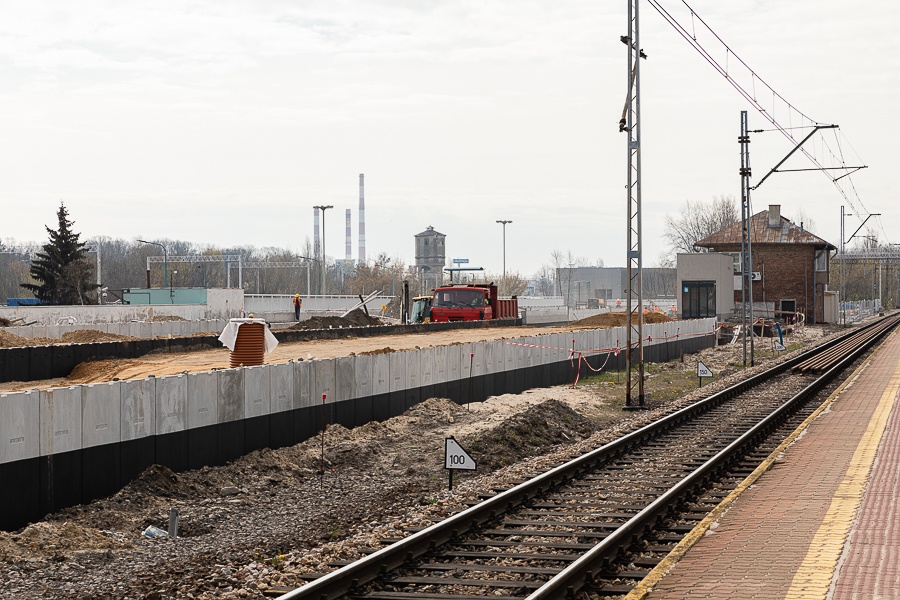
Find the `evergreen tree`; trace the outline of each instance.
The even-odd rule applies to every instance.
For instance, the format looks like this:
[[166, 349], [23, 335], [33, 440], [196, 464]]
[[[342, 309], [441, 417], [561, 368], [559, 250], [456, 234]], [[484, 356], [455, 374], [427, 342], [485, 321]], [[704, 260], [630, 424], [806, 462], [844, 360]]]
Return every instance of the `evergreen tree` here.
[[62, 202], [57, 213], [58, 223], [57, 231], [45, 226], [50, 238], [50, 242], [42, 246], [42, 251], [37, 253], [30, 269], [31, 277], [38, 283], [20, 284], [23, 288], [33, 293], [42, 303], [58, 305], [71, 304], [84, 304], [91, 301], [89, 294], [96, 291], [97, 285], [91, 282], [94, 275], [94, 268], [86, 257], [85, 244], [79, 241], [80, 235], [72, 230], [73, 222], [68, 219], [68, 213]]

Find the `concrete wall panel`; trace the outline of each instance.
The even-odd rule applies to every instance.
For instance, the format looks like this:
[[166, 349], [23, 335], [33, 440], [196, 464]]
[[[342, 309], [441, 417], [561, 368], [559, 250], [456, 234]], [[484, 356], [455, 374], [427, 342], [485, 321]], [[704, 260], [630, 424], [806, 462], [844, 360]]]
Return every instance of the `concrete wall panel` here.
[[449, 371], [447, 362], [448, 360], [448, 347], [444, 346], [433, 348], [433, 383], [438, 384], [442, 384], [447, 383]]
[[121, 420], [120, 433], [122, 442], [152, 436], [156, 434], [156, 424], [155, 393], [156, 378], [146, 378], [148, 379], [130, 380], [120, 382], [121, 392], [120, 400], [121, 404], [120, 414]]
[[477, 364], [476, 360], [478, 359], [474, 350], [473, 344], [469, 343], [459, 345], [459, 380], [467, 380], [471, 374], [477, 373]]
[[245, 411], [244, 406], [244, 369], [237, 368], [235, 369], [224, 369], [216, 371], [217, 375], [217, 407], [218, 423], [222, 423], [240, 420], [244, 418]]
[[187, 375], [180, 374], [173, 376], [156, 377], [156, 431], [157, 435], [183, 431], [187, 429]]
[[419, 361], [420, 383], [421, 386], [432, 386], [434, 383], [434, 369], [435, 349], [431, 347], [420, 349], [419, 351], [420, 363]]
[[[0, 464], [38, 457], [40, 453], [40, 412], [39, 393], [30, 391], [5, 394], [0, 394]], [[10, 485], [12, 482], [4, 482], [3, 485]]]
[[421, 350], [414, 349], [403, 353], [406, 355], [406, 385], [405, 389], [412, 390], [419, 388], [422, 384], [421, 363]]
[[244, 368], [244, 417], [249, 418], [267, 415], [271, 412], [270, 381], [269, 366], [264, 365]]
[[306, 408], [312, 406], [313, 402], [311, 396], [311, 384], [310, 380], [314, 378], [315, 372], [311, 361], [295, 361], [293, 368], [293, 378], [294, 404], [294, 408]]
[[[462, 358], [464, 351], [462, 345], [450, 346], [445, 347], [446, 355], [446, 377], [448, 382], [456, 382], [462, 379]], [[466, 363], [468, 366], [468, 354], [466, 351]]]
[[334, 363], [335, 371], [335, 381], [333, 389], [334, 396], [333, 402], [343, 402], [354, 398], [356, 357], [340, 357], [335, 359]]
[[82, 448], [86, 448], [121, 442], [121, 382], [107, 382], [83, 386], [82, 395]]
[[402, 391], [408, 389], [408, 378], [406, 364], [408, 352], [394, 352], [389, 354], [389, 392], [393, 392]]
[[475, 355], [474, 359], [473, 374], [477, 376], [492, 374], [496, 372], [496, 367], [494, 354], [496, 344], [491, 341], [485, 341], [472, 344]]
[[40, 391], [39, 396], [40, 407], [39, 411], [40, 419], [40, 456], [47, 456], [81, 449], [82, 439], [82, 386], [73, 386], [72, 387], [58, 388]]
[[293, 361], [288, 363], [274, 364], [267, 367], [270, 378], [271, 413], [275, 413], [288, 411], [294, 409], [293, 378]]
[[394, 353], [385, 353], [372, 355], [373, 363], [373, 395], [387, 394], [390, 390], [390, 356]]
[[313, 362], [315, 373], [315, 388], [311, 389], [311, 394], [315, 402], [321, 403], [322, 394], [327, 394], [326, 403], [331, 403], [336, 401], [335, 394], [335, 359], [314, 360]]
[[218, 404], [217, 373], [213, 371], [192, 373], [187, 376], [187, 429], [193, 429], [218, 424]]
[[373, 395], [374, 362], [372, 355], [359, 355], [354, 357], [354, 386], [352, 394], [352, 398], [360, 399], [369, 397]]

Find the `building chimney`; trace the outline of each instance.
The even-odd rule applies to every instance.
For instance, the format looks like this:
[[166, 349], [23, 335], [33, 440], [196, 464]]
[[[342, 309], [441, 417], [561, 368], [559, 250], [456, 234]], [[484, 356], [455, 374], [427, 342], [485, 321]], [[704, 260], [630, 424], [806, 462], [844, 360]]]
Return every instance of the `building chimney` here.
[[780, 228], [781, 224], [780, 205], [769, 205], [768, 214], [768, 226], [771, 228]]
[[345, 250], [345, 257], [348, 262], [352, 259], [351, 251], [352, 253], [351, 243], [352, 245], [351, 220], [351, 209], [346, 209], [346, 223]]
[[365, 219], [364, 196], [364, 174], [359, 174], [359, 221], [358, 242], [359, 264], [364, 265], [366, 260], [365, 235]]
[[314, 231], [313, 250], [314, 258], [318, 258], [320, 249], [320, 219], [319, 221], [320, 212], [318, 208], [314, 207], [313, 209], [314, 213]]

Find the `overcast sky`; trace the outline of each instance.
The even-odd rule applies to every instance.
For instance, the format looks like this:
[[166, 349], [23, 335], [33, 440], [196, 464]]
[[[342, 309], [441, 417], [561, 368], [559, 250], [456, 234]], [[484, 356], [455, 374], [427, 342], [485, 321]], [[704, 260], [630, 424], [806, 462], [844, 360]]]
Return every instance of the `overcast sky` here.
[[[300, 250], [313, 228], [312, 205], [328, 204], [326, 240], [328, 256], [344, 258], [344, 209], [353, 209], [353, 258], [357, 256], [358, 174], [366, 175], [367, 252], [370, 259], [381, 251], [414, 262], [413, 236], [430, 225], [447, 236], [448, 254], [497, 273], [502, 267], [501, 219], [507, 219], [507, 269], [531, 276], [554, 250], [614, 266], [626, 265], [626, 136], [617, 130], [627, 90], [626, 1], [364, 1], [24, 2], [8, 0], [0, 4], [0, 196], [2, 203], [0, 238], [43, 243], [62, 199], [83, 236], [184, 240], [200, 244], [276, 246]], [[841, 182], [852, 184], [847, 236], [859, 225], [858, 212], [882, 213], [871, 221], [881, 242], [899, 241], [900, 210], [893, 198], [897, 167], [900, 3], [878, 0], [864, 4], [833, 0], [695, 1], [690, 5], [747, 64], [795, 107], [819, 123], [838, 123], [844, 161], [870, 167]], [[748, 109], [751, 129], [772, 127], [646, 3], [641, 2], [641, 45], [649, 57], [641, 66], [644, 265], [654, 266], [665, 249], [663, 217], [676, 214], [686, 200], [707, 201], [718, 195], [740, 196], [739, 112]], [[753, 213], [779, 203], [785, 216], [812, 222], [814, 232], [837, 246], [842, 195], [821, 172], [776, 173], [753, 194]], [[753, 134], [751, 161], [755, 183], [792, 148], [779, 133]], [[664, 6], [691, 23], [683, 4], [662, 0]], [[837, 150], [831, 131], [810, 141]], [[795, 119], [772, 100], [769, 109], [797, 126]], [[813, 167], [799, 154], [787, 167]]]

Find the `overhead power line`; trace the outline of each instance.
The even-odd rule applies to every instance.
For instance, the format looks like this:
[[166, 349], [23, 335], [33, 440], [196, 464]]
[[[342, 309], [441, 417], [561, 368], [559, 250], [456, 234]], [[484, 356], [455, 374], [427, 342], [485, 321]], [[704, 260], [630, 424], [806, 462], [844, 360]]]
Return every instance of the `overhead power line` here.
[[[866, 167], [846, 165], [837, 126], [820, 123], [802, 112], [781, 95], [742, 59], [734, 51], [696, 12], [685, 0], [680, 1], [689, 13], [690, 29], [671, 12], [662, 6], [659, 0], [647, 0], [650, 4], [675, 30], [690, 45], [743, 97], [794, 146], [811, 161], [815, 168], [829, 179], [857, 215], [869, 214], [858, 194], [849, 174]], [[828, 162], [834, 162], [837, 166], [823, 166], [822, 161], [795, 139], [792, 131], [812, 128], [834, 128], [837, 150], [833, 151], [821, 135], [821, 152], [828, 155]], [[833, 171], [844, 171], [836, 175]]]

